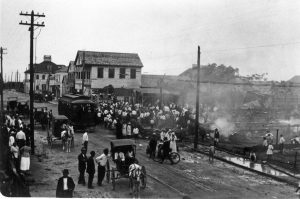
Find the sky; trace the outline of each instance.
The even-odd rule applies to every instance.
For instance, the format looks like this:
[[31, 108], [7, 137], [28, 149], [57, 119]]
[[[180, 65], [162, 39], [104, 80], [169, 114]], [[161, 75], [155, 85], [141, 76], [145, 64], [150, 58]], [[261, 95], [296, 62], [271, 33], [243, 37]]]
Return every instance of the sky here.
[[35, 22], [45, 22], [45, 27], [35, 29], [36, 63], [43, 62], [43, 55], [51, 55], [53, 63], [67, 65], [69, 61], [74, 60], [78, 50], [109, 52], [138, 53], [144, 66], [142, 70], [143, 74], [155, 74], [178, 75], [197, 62], [197, 46], [201, 47], [201, 65], [212, 63], [222, 64], [239, 69], [241, 75], [268, 73], [268, 80], [288, 80], [295, 75], [300, 75], [300, 1], [295, 0], [167, 0], [58, 0], [0, 0], [0, 46], [7, 48], [6, 53], [3, 57], [4, 74], [10, 76], [18, 70], [24, 79], [24, 73], [29, 63], [29, 36], [28, 26], [19, 25], [20, 20], [30, 22], [30, 17], [20, 16], [20, 12], [27, 12], [44, 13], [46, 18], [38, 18]]

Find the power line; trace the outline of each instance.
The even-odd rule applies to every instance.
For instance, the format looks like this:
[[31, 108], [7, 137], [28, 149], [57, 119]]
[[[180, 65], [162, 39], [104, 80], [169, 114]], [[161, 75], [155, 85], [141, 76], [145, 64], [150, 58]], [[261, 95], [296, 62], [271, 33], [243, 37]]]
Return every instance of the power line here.
[[44, 22], [41, 23], [37, 22], [35, 24], [35, 17], [45, 17], [45, 15], [43, 14], [38, 14], [40, 13], [35, 14], [34, 11], [31, 11], [31, 13], [25, 12], [27, 13], [20, 13], [21, 16], [30, 16], [31, 19], [29, 24], [27, 21], [25, 23], [21, 21], [19, 24], [22, 25], [26, 25], [31, 27], [29, 28], [30, 34], [30, 123], [31, 137], [30, 135], [31, 141], [31, 151], [33, 155], [35, 150], [34, 141], [34, 125], [33, 110], [34, 102], [33, 104], [34, 98], [34, 94], [33, 85], [34, 77], [33, 58], [33, 48], [34, 33], [35, 27], [45, 27]]

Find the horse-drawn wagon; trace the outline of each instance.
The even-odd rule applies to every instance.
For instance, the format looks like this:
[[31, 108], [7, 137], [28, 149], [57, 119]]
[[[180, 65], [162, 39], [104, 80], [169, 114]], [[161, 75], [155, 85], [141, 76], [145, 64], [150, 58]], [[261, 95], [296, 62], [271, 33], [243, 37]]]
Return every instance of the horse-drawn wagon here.
[[117, 179], [125, 178], [129, 178], [129, 185], [133, 194], [137, 196], [140, 192], [140, 188], [146, 188], [146, 170], [144, 166], [139, 165], [137, 160], [135, 156], [136, 156], [136, 146], [134, 140], [128, 139], [121, 139], [117, 140], [111, 140], [111, 151], [112, 161], [116, 164], [110, 169], [111, 175], [111, 180], [114, 191], [115, 189]]
[[[68, 139], [66, 135], [69, 134], [67, 135], [73, 134], [69, 132], [69, 129], [67, 129], [67, 126], [69, 122], [69, 120], [66, 116], [62, 115], [54, 115], [52, 121], [51, 133], [48, 128], [48, 138], [47, 136], [48, 143], [52, 149], [52, 147], [53, 143], [57, 141], [61, 141], [64, 150], [65, 145], [67, 145], [66, 148], [71, 147], [69, 146], [68, 145]], [[69, 136], [70, 141], [69, 145], [74, 145], [74, 136]], [[65, 135], [62, 135], [62, 132], [65, 131]], [[65, 138], [67, 139], [64, 139]]]

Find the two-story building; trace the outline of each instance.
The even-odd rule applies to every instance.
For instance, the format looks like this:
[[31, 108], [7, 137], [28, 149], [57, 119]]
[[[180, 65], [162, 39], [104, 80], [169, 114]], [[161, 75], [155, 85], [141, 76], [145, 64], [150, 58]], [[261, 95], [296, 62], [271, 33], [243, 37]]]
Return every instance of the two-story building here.
[[93, 90], [100, 89], [105, 87], [111, 85], [115, 88], [122, 88], [139, 90], [141, 86], [141, 72], [143, 65], [138, 55], [133, 53], [125, 53], [105, 52], [83, 51], [78, 51], [75, 60], [75, 88], [77, 92], [82, 92], [86, 95], [91, 94]]
[[[34, 87], [33, 85], [34, 92], [51, 91], [49, 92], [60, 93], [55, 90], [59, 87], [56, 85], [60, 85], [62, 81], [62, 77], [60, 78], [61, 75], [67, 75], [67, 71], [63, 72], [64, 69], [67, 69], [67, 67], [63, 65], [58, 65], [52, 62], [51, 60], [51, 56], [45, 54], [43, 62], [36, 64], [33, 65], [34, 73]], [[25, 93], [29, 93], [30, 85], [30, 71], [26, 69], [25, 74], [25, 85], [24, 89]], [[60, 82], [57, 82], [58, 77]]]

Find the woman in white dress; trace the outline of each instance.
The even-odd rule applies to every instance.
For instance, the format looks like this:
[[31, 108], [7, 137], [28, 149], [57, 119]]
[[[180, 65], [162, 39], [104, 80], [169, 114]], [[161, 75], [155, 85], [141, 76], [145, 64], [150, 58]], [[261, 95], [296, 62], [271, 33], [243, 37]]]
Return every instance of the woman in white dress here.
[[20, 168], [21, 172], [27, 173], [25, 172], [29, 171], [30, 167], [30, 154], [31, 148], [28, 146], [27, 145], [23, 146], [20, 150], [21, 155]]
[[177, 147], [176, 143], [177, 137], [174, 132], [171, 133], [170, 146], [171, 152], [177, 152]]

